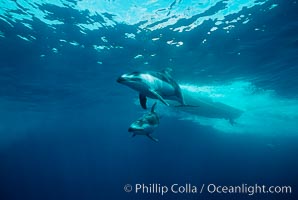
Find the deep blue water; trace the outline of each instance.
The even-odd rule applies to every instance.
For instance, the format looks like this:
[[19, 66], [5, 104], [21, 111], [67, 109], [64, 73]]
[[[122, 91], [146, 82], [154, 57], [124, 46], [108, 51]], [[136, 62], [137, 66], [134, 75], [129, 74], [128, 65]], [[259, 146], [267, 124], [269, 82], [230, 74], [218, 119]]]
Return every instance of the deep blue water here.
[[[33, 0], [0, 0], [0, 199], [6, 200], [127, 199], [296, 199], [298, 186], [298, 42], [298, 2], [293, 0], [283, 1], [279, 0], [199, 1], [184, 0], [168, 1], [137, 1], [57, 0], [49, 1]], [[193, 114], [173, 111], [159, 102], [156, 110], [161, 116], [160, 125], [154, 134], [160, 143], [155, 143], [145, 137], [131, 137], [127, 130], [130, 124], [144, 113], [138, 102], [138, 93], [116, 82], [117, 77], [124, 73], [142, 70], [161, 70], [167, 67], [173, 68], [172, 75], [184, 90], [190, 92], [196, 98], [205, 97], [244, 111], [233, 126], [226, 119], [208, 118]], [[288, 185], [292, 187], [292, 194], [258, 194], [251, 196], [247, 194], [166, 194], [138, 194], [123, 192], [124, 185], [137, 183], [170, 185], [176, 183], [183, 185], [190, 183], [194, 185], [209, 184], [225, 185], [258, 184], [270, 186]]]

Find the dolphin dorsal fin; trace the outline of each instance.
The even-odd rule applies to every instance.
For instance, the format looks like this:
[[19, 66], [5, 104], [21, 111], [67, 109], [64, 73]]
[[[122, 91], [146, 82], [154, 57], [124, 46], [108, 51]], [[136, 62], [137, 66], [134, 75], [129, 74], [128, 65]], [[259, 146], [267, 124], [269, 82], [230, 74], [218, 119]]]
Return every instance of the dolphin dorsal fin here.
[[168, 67], [164, 69], [161, 71], [167, 75], [168, 75], [174, 70], [172, 68]]
[[155, 111], [155, 109], [157, 102], [155, 102], [152, 107], [151, 109], [151, 113], [154, 113]]

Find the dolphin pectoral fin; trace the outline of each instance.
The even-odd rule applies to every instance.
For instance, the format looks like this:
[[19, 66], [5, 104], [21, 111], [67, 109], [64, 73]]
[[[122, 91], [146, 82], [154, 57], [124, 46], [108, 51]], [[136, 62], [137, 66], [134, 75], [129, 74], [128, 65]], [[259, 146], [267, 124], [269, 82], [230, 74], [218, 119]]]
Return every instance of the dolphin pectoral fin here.
[[147, 108], [146, 104], [147, 100], [146, 96], [140, 93], [139, 96], [140, 103], [142, 108], [144, 109], [148, 109]]
[[158, 99], [166, 105], [169, 106], [169, 104], [164, 100], [162, 96], [157, 93], [156, 91], [150, 90], [151, 93]]
[[133, 135], [132, 133], [132, 137], [135, 137], [136, 136], [135, 132]]
[[146, 136], [150, 139], [155, 142], [156, 142], [160, 141], [156, 138], [148, 134]]

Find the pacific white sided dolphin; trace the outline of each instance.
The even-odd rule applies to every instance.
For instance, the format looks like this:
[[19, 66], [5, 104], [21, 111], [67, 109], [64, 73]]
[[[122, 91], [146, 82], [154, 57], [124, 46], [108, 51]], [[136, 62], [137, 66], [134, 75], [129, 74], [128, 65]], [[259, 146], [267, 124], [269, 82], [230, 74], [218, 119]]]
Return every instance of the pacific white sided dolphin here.
[[156, 142], [158, 142], [158, 139], [155, 138], [151, 135], [156, 128], [158, 127], [159, 123], [159, 117], [157, 113], [155, 111], [156, 102], [155, 102], [151, 109], [152, 110], [148, 113], [147, 113], [137, 120], [131, 124], [128, 130], [128, 131], [133, 133], [133, 137], [137, 135], [142, 135], [146, 136], [152, 140]]
[[117, 82], [125, 85], [139, 92], [139, 98], [141, 106], [145, 109], [147, 108], [146, 104], [147, 100], [146, 96], [153, 99], [158, 99], [166, 105], [169, 106], [169, 103], [165, 100], [172, 100], [177, 101], [183, 106], [187, 106], [184, 101], [180, 87], [176, 82], [169, 74], [169, 69], [159, 72], [154, 71], [146, 72], [139, 72], [127, 73], [120, 76], [117, 80]]

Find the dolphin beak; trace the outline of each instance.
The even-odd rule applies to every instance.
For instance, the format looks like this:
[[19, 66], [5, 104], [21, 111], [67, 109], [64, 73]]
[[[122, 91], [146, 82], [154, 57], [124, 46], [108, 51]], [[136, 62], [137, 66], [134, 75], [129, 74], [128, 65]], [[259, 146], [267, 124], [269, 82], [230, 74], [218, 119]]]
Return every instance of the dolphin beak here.
[[126, 79], [121, 76], [117, 79], [118, 84], [119, 83], [122, 83], [126, 81]]
[[128, 132], [133, 132], [135, 130], [133, 128], [129, 127], [128, 130]]

